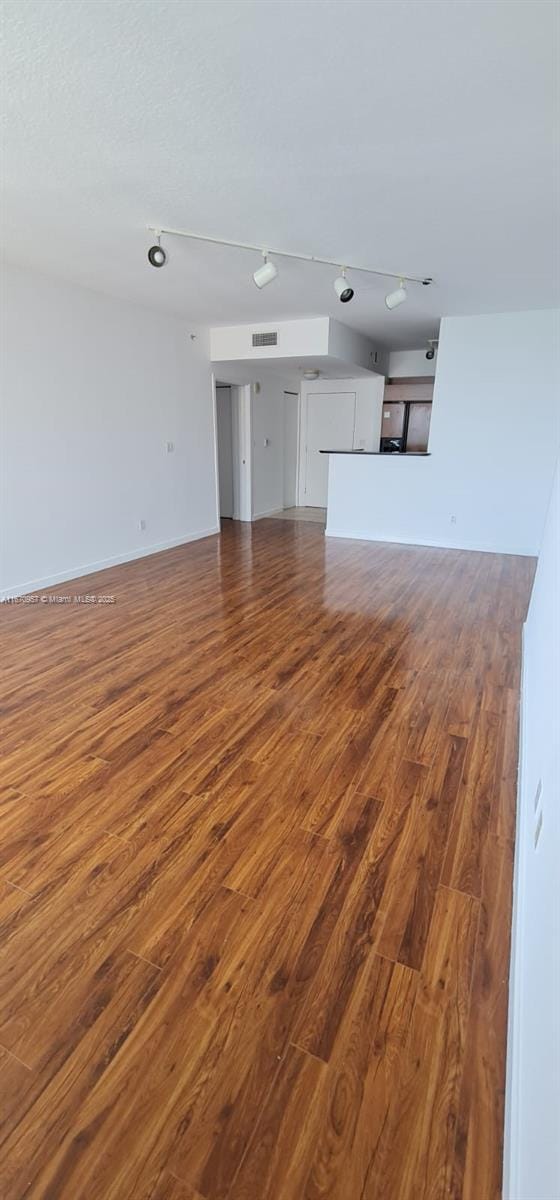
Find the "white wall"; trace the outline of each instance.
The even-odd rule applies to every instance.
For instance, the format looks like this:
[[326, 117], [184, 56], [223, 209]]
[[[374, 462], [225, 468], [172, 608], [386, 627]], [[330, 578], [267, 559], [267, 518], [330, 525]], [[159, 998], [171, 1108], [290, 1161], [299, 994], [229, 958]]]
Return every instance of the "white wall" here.
[[[558, 886], [560, 855], [560, 468], [558, 466], [524, 635], [519, 796], [518, 803], [508, 1049], [508, 1075], [504, 1169], [504, 1199], [511, 1200], [557, 1200], [560, 1195], [560, 1141], [557, 1128], [560, 1111], [560, 900]], [[536, 825], [542, 812], [542, 827], [536, 850], [534, 844]], [[534, 799], [540, 781], [543, 789], [536, 812]]]
[[390, 378], [428, 376], [434, 376], [438, 357], [437, 348], [434, 359], [426, 360], [426, 349], [421, 350], [403, 350], [393, 351], [389, 354], [388, 361], [387, 374]]
[[[297, 356], [320, 356], [329, 354], [329, 317], [318, 317], [286, 321], [271, 321], [212, 328], [210, 334], [211, 357], [214, 362], [240, 360], [247, 361]], [[277, 331], [278, 337], [277, 346], [252, 347], [252, 334], [256, 332], [260, 333]]]
[[388, 358], [386, 352], [378, 350], [369, 338], [347, 326], [343, 323], [331, 318], [329, 322], [329, 355], [333, 357], [358, 367], [384, 374], [386, 369]]
[[[377, 370], [384, 374], [387, 355], [376, 348], [370, 339], [341, 322], [328, 317], [291, 319], [213, 328], [209, 331], [212, 362], [224, 362], [311, 358], [319, 361], [330, 356], [357, 369]], [[275, 346], [253, 347], [252, 334], [276, 332], [278, 341]]]
[[331, 456], [329, 471], [329, 506], [327, 531], [330, 535], [527, 554], [538, 553], [558, 447], [558, 314], [550, 310], [474, 317], [453, 317], [442, 320], [428, 458], [385, 456], [367, 458]]
[[[212, 393], [207, 334], [198, 329], [195, 342], [180, 320], [15, 267], [8, 267], [3, 277], [2, 352], [2, 471], [3, 503], [0, 589], [4, 595], [29, 590], [214, 532], [217, 527]], [[174, 442], [174, 452], [166, 453], [165, 442]], [[145, 532], [137, 529], [140, 518], [146, 521]]]
[[306, 469], [305, 454], [307, 419], [307, 404], [308, 396], [315, 393], [337, 392], [356, 392], [356, 418], [354, 434], [354, 449], [378, 450], [382, 416], [382, 407], [385, 382], [383, 375], [373, 375], [352, 379], [335, 380], [321, 379], [308, 383], [303, 381], [301, 387], [300, 428], [300, 455], [298, 488], [299, 504], [305, 504], [305, 483]]

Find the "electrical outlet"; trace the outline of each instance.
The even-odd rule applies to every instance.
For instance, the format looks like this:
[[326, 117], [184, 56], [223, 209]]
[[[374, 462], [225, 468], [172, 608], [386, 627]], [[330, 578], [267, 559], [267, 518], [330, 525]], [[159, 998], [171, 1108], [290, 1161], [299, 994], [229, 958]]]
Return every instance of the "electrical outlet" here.
[[457, 519], [455, 515], [451, 515], [450, 520], [451, 524], [455, 524], [457, 523]]
[[165, 445], [166, 453], [172, 453], [174, 450], [174, 443], [171, 441], [166, 441]]
[[138, 522], [138, 527], [139, 531], [145, 531], [146, 527], [146, 520], [141, 518]]

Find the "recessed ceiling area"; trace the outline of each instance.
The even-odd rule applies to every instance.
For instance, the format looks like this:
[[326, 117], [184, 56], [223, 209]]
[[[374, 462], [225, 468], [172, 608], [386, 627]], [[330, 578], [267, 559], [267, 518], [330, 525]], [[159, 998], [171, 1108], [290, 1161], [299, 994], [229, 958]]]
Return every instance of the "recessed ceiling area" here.
[[304, 372], [314, 370], [318, 371], [317, 379], [309, 381], [318, 383], [322, 380], [338, 380], [364, 378], [375, 378], [376, 373], [356, 365], [351, 365], [332, 356], [315, 356], [309, 359], [290, 357], [269, 360], [261, 358], [258, 362], [246, 360], [218, 361], [213, 366], [215, 377], [218, 381], [241, 385], [253, 383], [267, 378], [279, 380], [298, 391], [304, 379]]
[[[317, 315], [334, 316], [387, 348], [419, 347], [436, 334], [440, 316], [551, 307], [555, 301], [550, 258], [554, 216], [552, 156], [554, 143], [554, 5], [538, 0], [493, 0], [475, 5], [469, 0], [379, 0], [375, 3], [199, 0], [120, 0], [116, 3], [7, 0], [3, 8], [6, 37], [4, 93], [9, 97], [3, 152], [4, 189], [2, 244], [7, 257], [114, 295], [211, 325]], [[251, 278], [261, 259], [252, 252], [173, 240], [165, 270], [155, 271], [147, 263], [148, 224], [190, 229], [210, 235], [287, 249], [435, 279], [431, 288], [411, 287], [407, 302], [391, 313], [385, 307], [386, 281], [355, 276], [355, 299], [342, 307], [332, 289], [336, 270], [280, 259], [278, 278], [261, 292]]]

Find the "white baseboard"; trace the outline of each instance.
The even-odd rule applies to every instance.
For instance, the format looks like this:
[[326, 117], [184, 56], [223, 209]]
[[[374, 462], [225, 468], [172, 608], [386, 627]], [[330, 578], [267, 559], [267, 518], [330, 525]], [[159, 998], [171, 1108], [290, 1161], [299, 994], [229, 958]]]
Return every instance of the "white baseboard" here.
[[80, 578], [114, 566], [145, 557], [197, 540], [220, 533], [219, 525], [208, 529], [187, 534], [145, 547], [138, 547], [133, 550], [90, 563], [72, 567], [60, 572], [47, 576], [29, 580], [24, 583], [0, 590], [0, 601], [18, 597], [74, 579]]
[[332, 537], [352, 540], [422, 546], [446, 549], [453, 549], [475, 551], [487, 553], [504, 554], [528, 557], [536, 557], [538, 550], [516, 546], [498, 547], [494, 545], [475, 543], [458, 539], [451, 541], [424, 539], [416, 537], [405, 537], [393, 535], [373, 535], [369, 532], [363, 531], [343, 531], [332, 528], [327, 524], [324, 535]]

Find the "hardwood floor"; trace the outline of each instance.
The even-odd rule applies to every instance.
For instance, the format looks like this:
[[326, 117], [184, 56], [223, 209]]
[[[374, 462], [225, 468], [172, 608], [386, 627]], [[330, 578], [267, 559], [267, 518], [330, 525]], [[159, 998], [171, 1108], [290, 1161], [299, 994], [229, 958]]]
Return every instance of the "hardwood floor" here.
[[[3, 605], [3, 782], [0, 897], [1, 921], [0, 1094], [3, 1107], [0, 1194], [6, 1200], [321, 1200], [498, 1200], [500, 1190], [521, 629], [535, 565], [531, 559], [326, 539], [317, 525], [264, 519], [250, 528], [230, 522], [222, 535], [57, 587], [42, 601]], [[52, 601], [75, 595], [114, 597], [113, 603]]]

